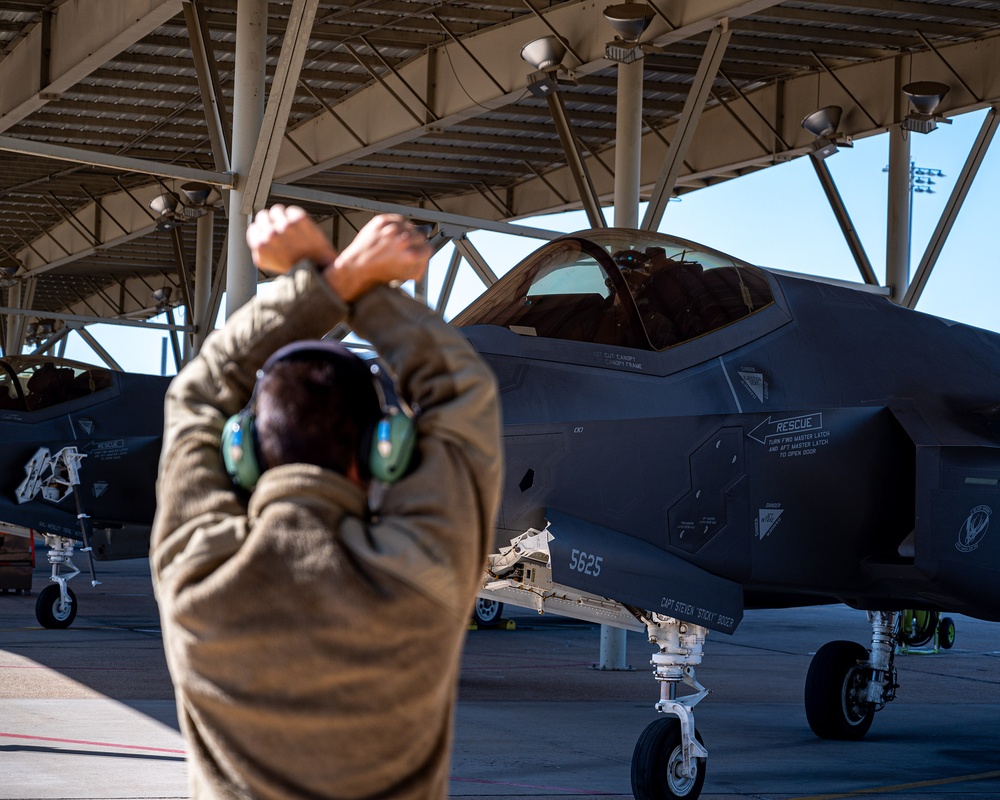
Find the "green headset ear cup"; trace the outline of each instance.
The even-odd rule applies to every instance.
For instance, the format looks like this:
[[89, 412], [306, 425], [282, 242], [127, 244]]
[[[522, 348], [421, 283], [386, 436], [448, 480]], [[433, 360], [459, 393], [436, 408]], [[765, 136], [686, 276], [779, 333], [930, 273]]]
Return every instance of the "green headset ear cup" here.
[[372, 440], [368, 463], [368, 469], [373, 478], [386, 483], [393, 483], [405, 475], [413, 455], [416, 439], [416, 431], [414, 421], [400, 410], [394, 410], [379, 422]]
[[252, 491], [260, 477], [261, 471], [257, 456], [255, 437], [255, 421], [253, 413], [245, 409], [228, 419], [222, 432], [221, 450], [226, 470], [236, 485], [248, 491]]

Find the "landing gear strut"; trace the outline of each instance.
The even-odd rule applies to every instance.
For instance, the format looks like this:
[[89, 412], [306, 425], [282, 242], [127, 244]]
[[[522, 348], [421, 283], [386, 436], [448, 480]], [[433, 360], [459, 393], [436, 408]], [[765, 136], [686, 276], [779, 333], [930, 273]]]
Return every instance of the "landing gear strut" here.
[[805, 683], [805, 707], [808, 724], [817, 736], [828, 739], [855, 740], [863, 738], [871, 727], [875, 713], [895, 698], [897, 673], [893, 662], [899, 631], [901, 612], [867, 612], [872, 628], [872, 644], [870, 652], [856, 642], [844, 641], [830, 642], [819, 649], [811, 662]]
[[[670, 800], [674, 798], [698, 798], [705, 780], [707, 752], [695, 727], [693, 707], [709, 693], [695, 678], [695, 667], [701, 663], [704, 642], [708, 632], [706, 628], [657, 614], [637, 616], [646, 624], [649, 641], [660, 649], [652, 657], [655, 678], [660, 684], [660, 699], [655, 709], [666, 716], [650, 723], [640, 736], [633, 754], [631, 776], [633, 794], [636, 800]], [[697, 690], [692, 694], [678, 697], [677, 690], [680, 683]]]
[[[40, 592], [36, 604], [36, 620], [44, 627], [54, 629], [68, 628], [74, 620], [77, 612], [77, 603], [75, 593], [68, 587], [67, 582], [81, 573], [72, 560], [76, 542], [72, 539], [49, 534], [45, 534], [45, 541], [48, 548], [48, 560], [52, 569], [50, 579], [52, 583]], [[67, 574], [61, 574], [61, 569], [64, 564], [72, 571]]]
[[[83, 550], [87, 554], [93, 587], [100, 585], [96, 577], [86, 521], [89, 517], [83, 511], [79, 491], [81, 461], [87, 455], [79, 453], [76, 447], [70, 446], [51, 454], [48, 448], [40, 447], [25, 466], [26, 477], [15, 492], [18, 503], [30, 502], [40, 493], [45, 500], [60, 504], [70, 493], [74, 494]], [[40, 592], [36, 605], [36, 619], [45, 628], [65, 628], [71, 625], [76, 616], [77, 606], [75, 594], [67, 586], [67, 582], [81, 573], [72, 561], [76, 540], [63, 536], [46, 533], [44, 537], [48, 549], [48, 560], [52, 568], [50, 579], [52, 583]], [[59, 574], [64, 563], [71, 571], [68, 575]]]

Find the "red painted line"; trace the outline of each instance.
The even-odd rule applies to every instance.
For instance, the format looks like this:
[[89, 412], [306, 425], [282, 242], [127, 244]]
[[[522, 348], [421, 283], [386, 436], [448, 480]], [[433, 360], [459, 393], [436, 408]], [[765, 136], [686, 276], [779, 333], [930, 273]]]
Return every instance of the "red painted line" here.
[[112, 743], [38, 736], [0, 732], [0, 737], [5, 738], [21, 739], [81, 745], [104, 747], [119, 749], [126, 749], [186, 755], [186, 751], [174, 749]]

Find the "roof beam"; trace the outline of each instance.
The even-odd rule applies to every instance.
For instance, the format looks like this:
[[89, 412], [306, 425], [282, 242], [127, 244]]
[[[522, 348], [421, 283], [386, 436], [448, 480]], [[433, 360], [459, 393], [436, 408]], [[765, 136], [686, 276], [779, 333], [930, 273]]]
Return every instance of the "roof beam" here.
[[[231, 120], [225, 106], [213, 46], [201, 7], [194, 2], [184, 2], [183, 7], [202, 104], [214, 161], [218, 172], [231, 172]], [[228, 192], [225, 200], [228, 205]]]
[[[887, 11], [898, 15], [909, 14], [946, 19], [959, 19], [966, 20], [979, 24], [1000, 24], [1000, 12], [971, 6], [967, 7], [919, 2], [908, 2], [904, 0], [834, 0], [829, 4], [834, 7], [860, 8], [870, 11]], [[859, 24], [864, 24], [868, 16], [858, 16]]]
[[[283, 147], [275, 176], [284, 183], [292, 182], [408, 140], [412, 140], [433, 129], [453, 125], [489, 110], [513, 105], [525, 92], [529, 68], [515, 57], [525, 42], [556, 32], [571, 42], [584, 63], [571, 65], [577, 75], [587, 75], [607, 68], [611, 63], [605, 58], [604, 45], [614, 34], [609, 29], [600, 4], [589, 2], [569, 2], [545, 11], [541, 16], [525, 15], [508, 24], [463, 37], [460, 44], [453, 41], [438, 47], [435, 59], [424, 53], [402, 64], [397, 75], [386, 75], [382, 83], [373, 83], [343, 98], [334, 107], [336, 114], [324, 113], [292, 130], [291, 136], [309, 158], [289, 147]], [[777, 0], [706, 0], [684, 5], [673, 30], [661, 19], [654, 19], [648, 31], [650, 43], [662, 46], [710, 31], [721, 17], [734, 18], [750, 15], [776, 4]], [[437, 121], [420, 125], [393, 101], [391, 91], [406, 94], [411, 86], [432, 101]], [[366, 144], [361, 148], [345, 129], [356, 131]], [[431, 85], [436, 87], [431, 99]]]
[[713, 29], [687, 99], [680, 119], [675, 127], [667, 158], [664, 162], [651, 195], [641, 226], [645, 230], [657, 230], [684, 163], [685, 155], [694, 136], [731, 35], [728, 25], [721, 25]]
[[986, 115], [976, 140], [973, 145], [936, 228], [929, 241], [913, 279], [910, 284], [902, 301], [902, 306], [913, 309], [918, 302], [961, 208], [982, 163], [1000, 123], [1000, 108], [994, 106]]
[[105, 324], [171, 331], [194, 332], [194, 325], [172, 325], [160, 323], [152, 323], [139, 319], [112, 317], [100, 317], [43, 311], [10, 307], [0, 307], [0, 314], [23, 318], [34, 317], [41, 317], [48, 319], [81, 324]]
[[[117, 0], [113, 4], [97, 0], [78, 0], [58, 6], [52, 19], [49, 32], [49, 55], [44, 54], [43, 25], [35, 26], [0, 64], [0, 131], [5, 131], [67, 90], [176, 15], [181, 12], [181, 0]], [[46, 71], [49, 79], [41, 85]]]
[[862, 23], [869, 32], [884, 30], [919, 32], [928, 35], [955, 37], [966, 37], [978, 35], [996, 26], [981, 18], [974, 21], [979, 24], [961, 25], [899, 17], [889, 17], [874, 15], [862, 15], [847, 13], [788, 7], [769, 8], [757, 15], [759, 18], [782, 19], [793, 21], [824, 23], [828, 25], [857, 26]]
[[231, 188], [234, 184], [232, 175], [128, 157], [6, 136], [0, 136], [0, 151], [5, 151], [106, 168], [120, 172], [145, 174], [186, 181], [198, 181], [225, 188]]
[[878, 281], [869, 259], [840, 194], [833, 177], [824, 161], [810, 155], [810, 161], [825, 193], [829, 204], [835, 216], [864, 281], [867, 284], [877, 286]]
[[[894, 117], [894, 60], [881, 61], [837, 67], [833, 71], [875, 118], [874, 124], [829, 74], [813, 72], [789, 77], [779, 84], [773, 82], [728, 101], [731, 111], [738, 112], [742, 122], [737, 122], [722, 105], [706, 107], [697, 134], [685, 157], [687, 164], [677, 179], [678, 192], [702, 186], [725, 175], [741, 174], [809, 153], [813, 137], [797, 123], [819, 105], [835, 103], [844, 106], [841, 132], [859, 138], [884, 132]], [[950, 116], [980, 109], [1000, 100], [1000, 73], [975, 66], [1000, 60], [1000, 36], [942, 46], [941, 51], [984, 101], [974, 103], [965, 92], [950, 91], [937, 111]], [[508, 189], [509, 203], [515, 217], [580, 208], [569, 171], [564, 167], [544, 172], [542, 176], [528, 176]], [[668, 144], [676, 135], [676, 122], [643, 137], [641, 188], [646, 198], [668, 153]], [[907, 73], [954, 85], [954, 77], [933, 53], [924, 49], [902, 56]], [[442, 209], [496, 218], [496, 212], [486, 208], [474, 190], [438, 200]], [[533, 132], [538, 126], [523, 123], [519, 126], [477, 118], [462, 125], [482, 129], [493, 127]], [[599, 169], [593, 169], [595, 188], [603, 202], [609, 202], [613, 194], [613, 181]], [[613, 145], [600, 151], [601, 158], [610, 163], [614, 153]], [[775, 142], [772, 152], [762, 152], [759, 142]], [[747, 100], [753, 102], [755, 111], [744, 113]], [[851, 151], [844, 151], [836, 158], [851, 158]], [[786, 144], [777, 144], [776, 131]], [[586, 136], [588, 128], [577, 129]]]
[[373, 213], [394, 213], [464, 230], [486, 230], [514, 235], [543, 239], [553, 239], [563, 234], [556, 231], [509, 223], [497, 222], [486, 219], [442, 212], [431, 209], [405, 206], [393, 203], [382, 203], [362, 198], [286, 185], [276, 184], [272, 188], [273, 194], [283, 198], [327, 204], [333, 206], [367, 211]]

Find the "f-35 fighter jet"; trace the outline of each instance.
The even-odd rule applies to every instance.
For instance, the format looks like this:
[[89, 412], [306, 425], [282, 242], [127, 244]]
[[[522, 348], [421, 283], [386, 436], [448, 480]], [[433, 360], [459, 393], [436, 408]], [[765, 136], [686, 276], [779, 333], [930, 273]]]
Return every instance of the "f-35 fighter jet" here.
[[108, 559], [147, 557], [150, 530], [155, 504], [155, 479], [162, 439], [163, 399], [170, 379], [131, 374], [48, 356], [11, 356], [0, 359], [0, 437], [3, 443], [3, 457], [0, 461], [0, 520], [27, 535], [44, 536], [52, 569], [52, 582], [39, 593], [35, 614], [42, 625], [52, 628], [69, 627], [78, 611], [75, 594], [66, 584], [80, 572], [71, 561], [76, 547], [87, 552], [93, 583], [97, 583], [91, 558]]
[[699, 796], [708, 752], [695, 729], [692, 708], [706, 693], [694, 676], [708, 631], [733, 632], [748, 607], [788, 607], [839, 602], [869, 612], [871, 643], [831, 642], [817, 652], [805, 682], [808, 723], [821, 738], [860, 739], [898, 688], [893, 658], [903, 609], [947, 610], [1000, 621], [1000, 531], [991, 530], [991, 516], [1000, 506], [1000, 336], [893, 305], [874, 287], [855, 287], [769, 271], [693, 243], [655, 233], [606, 228], [560, 237], [529, 256], [454, 320], [496, 372], [502, 394], [507, 471], [497, 536], [483, 597], [646, 631], [659, 650], [653, 657], [664, 714], [641, 734], [632, 762], [632, 787], [638, 799]]

